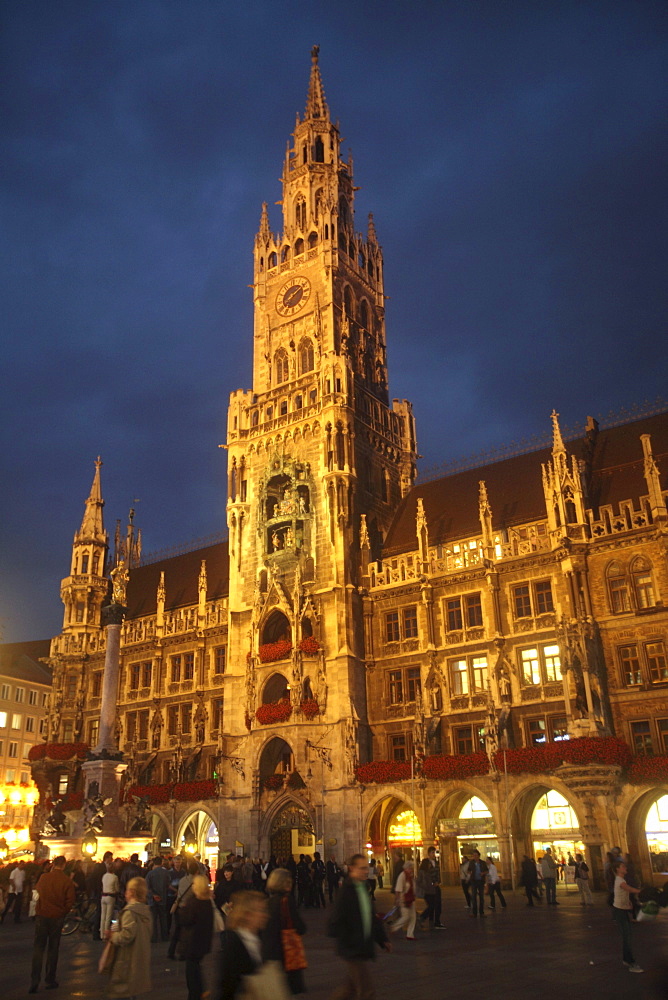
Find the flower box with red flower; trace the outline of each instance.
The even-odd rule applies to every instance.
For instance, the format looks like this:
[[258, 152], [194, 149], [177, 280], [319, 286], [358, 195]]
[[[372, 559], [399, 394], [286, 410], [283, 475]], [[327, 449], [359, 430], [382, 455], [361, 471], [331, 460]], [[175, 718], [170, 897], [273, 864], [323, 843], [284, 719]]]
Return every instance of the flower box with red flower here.
[[83, 807], [84, 795], [82, 790], [78, 792], [68, 792], [64, 797], [62, 804], [63, 811], [74, 811], [79, 810]]
[[131, 803], [134, 796], [145, 799], [151, 804], [165, 804], [169, 802], [172, 797], [172, 790], [174, 786], [171, 783], [159, 785], [134, 785], [126, 789], [123, 798], [126, 803]]
[[259, 646], [259, 657], [262, 663], [285, 659], [290, 656], [292, 649], [292, 643], [286, 639], [282, 639], [271, 643], [266, 643]]
[[284, 776], [281, 774], [273, 774], [263, 779], [263, 787], [267, 790], [272, 790], [274, 791], [283, 788], [284, 782]]
[[215, 779], [203, 779], [205, 780], [182, 782], [173, 786], [173, 798], [182, 802], [191, 802], [206, 799], [216, 798], [217, 790]]
[[75, 759], [84, 759], [87, 755], [90, 749], [88, 744], [84, 743], [45, 743], [33, 746], [29, 752], [28, 757], [30, 761], [42, 760], [63, 761], [69, 761]]
[[486, 754], [482, 752], [472, 754], [458, 755], [437, 755], [425, 757], [422, 766], [422, 772], [425, 778], [432, 780], [457, 780], [476, 775], [486, 775], [489, 770], [489, 761]]
[[300, 703], [300, 709], [302, 713], [306, 718], [311, 719], [315, 717], [320, 711], [318, 703], [315, 699], [306, 699]]
[[668, 780], [668, 755], [658, 755], [656, 756], [639, 756], [632, 759], [627, 771], [627, 779], [632, 784], [665, 784]]
[[276, 724], [287, 721], [290, 717], [292, 712], [292, 705], [288, 699], [284, 699], [278, 702], [260, 705], [255, 714], [257, 721], [263, 725], [267, 725]]
[[355, 775], [358, 781], [363, 784], [392, 782], [410, 779], [411, 775], [411, 766], [410, 761], [381, 760], [359, 765], [355, 768]]
[[321, 646], [320, 642], [314, 636], [309, 636], [301, 639], [298, 645], [299, 650], [306, 655], [315, 655], [320, 650]]

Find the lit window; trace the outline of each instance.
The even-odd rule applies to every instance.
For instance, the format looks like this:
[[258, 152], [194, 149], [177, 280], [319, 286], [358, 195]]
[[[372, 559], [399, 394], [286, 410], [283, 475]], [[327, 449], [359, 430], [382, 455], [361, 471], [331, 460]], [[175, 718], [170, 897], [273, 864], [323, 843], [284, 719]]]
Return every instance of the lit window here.
[[89, 745], [94, 748], [97, 744], [99, 739], [99, 720], [92, 720], [89, 724]]
[[546, 728], [544, 719], [532, 719], [527, 721], [527, 729], [528, 743], [536, 745], [546, 743]]
[[450, 671], [452, 690], [453, 695], [463, 695], [468, 693], [469, 687], [467, 663], [465, 659], [461, 660], [455, 660], [450, 663]]
[[12, 716], [12, 722], [11, 726], [12, 730], [20, 730], [22, 726], [22, 715], [15, 713]]
[[522, 682], [526, 685], [537, 685], [561, 680], [562, 676], [559, 645], [551, 645], [541, 646], [520, 650]]
[[471, 668], [474, 691], [484, 691], [487, 687], [487, 658], [484, 656], [475, 656], [471, 658]]
[[648, 571], [644, 572], [635, 573], [633, 578], [637, 604], [639, 609], [645, 609], [655, 606], [655, 599], [651, 573]]
[[7, 712], [5, 711], [0, 711], [0, 728], [6, 728], [7, 724]]
[[62, 796], [67, 794], [68, 788], [69, 779], [67, 774], [64, 774], [59, 777], [58, 784], [58, 795]]
[[550, 732], [550, 738], [552, 742], [557, 742], [569, 739], [568, 726], [567, 718], [564, 716], [553, 716], [548, 719]]

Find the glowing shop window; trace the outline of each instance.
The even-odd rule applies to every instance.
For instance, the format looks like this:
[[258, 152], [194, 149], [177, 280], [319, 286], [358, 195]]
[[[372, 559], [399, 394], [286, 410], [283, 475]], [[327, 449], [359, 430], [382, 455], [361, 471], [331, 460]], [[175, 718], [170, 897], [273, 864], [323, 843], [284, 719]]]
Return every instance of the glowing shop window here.
[[662, 864], [657, 865], [653, 858], [653, 870], [658, 871], [665, 871], [668, 851], [668, 795], [664, 795], [652, 804], [648, 812], [645, 825], [645, 830], [650, 854], [654, 856], [663, 855]]
[[577, 818], [567, 799], [555, 790], [551, 789], [540, 799], [535, 808], [532, 817], [531, 826], [532, 830], [553, 830], [557, 832], [567, 830], [576, 830], [580, 827]]
[[459, 814], [459, 819], [466, 819], [491, 818], [491, 814], [482, 800], [476, 796], [472, 796], [464, 805]]
[[396, 815], [389, 827], [389, 841], [392, 843], [400, 843], [409, 844], [415, 841], [416, 843], [422, 841], [422, 831], [416, 814], [411, 810], [405, 810]]

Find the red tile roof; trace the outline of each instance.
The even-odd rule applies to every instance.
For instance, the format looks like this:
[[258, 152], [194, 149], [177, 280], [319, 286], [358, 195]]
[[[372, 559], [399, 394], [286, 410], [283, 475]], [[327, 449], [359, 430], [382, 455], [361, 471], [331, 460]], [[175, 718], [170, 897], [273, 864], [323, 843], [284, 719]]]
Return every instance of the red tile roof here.
[[165, 609], [170, 610], [189, 605], [196, 605], [198, 601], [198, 581], [202, 560], [206, 560], [207, 586], [207, 601], [212, 601], [228, 595], [229, 589], [229, 571], [228, 542], [219, 543], [169, 558], [131, 570], [127, 592], [128, 619], [155, 614], [157, 605], [157, 592], [161, 571], [165, 573]]
[[[545, 502], [542, 485], [541, 464], [550, 460], [551, 448], [539, 450], [468, 470], [415, 486], [402, 501], [386, 539], [383, 555], [390, 556], [417, 548], [416, 527], [417, 499], [423, 499], [431, 545], [479, 535], [481, 530], [478, 512], [479, 480], [485, 480], [495, 530], [546, 518]], [[584, 505], [595, 510], [602, 504], [617, 504], [622, 500], [638, 498], [648, 493], [643, 473], [643, 454], [640, 435], [650, 433], [653, 453], [659, 467], [663, 490], [668, 489], [668, 413], [662, 413], [598, 432], [593, 455], [588, 497]], [[585, 440], [566, 441], [567, 452], [581, 459], [585, 456]]]

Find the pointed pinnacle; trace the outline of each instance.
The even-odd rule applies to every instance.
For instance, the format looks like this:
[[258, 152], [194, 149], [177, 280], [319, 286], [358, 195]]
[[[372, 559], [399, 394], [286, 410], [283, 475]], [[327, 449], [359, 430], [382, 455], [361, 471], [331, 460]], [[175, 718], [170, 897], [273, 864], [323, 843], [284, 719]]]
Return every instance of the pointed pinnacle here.
[[551, 416], [553, 427], [553, 453], [564, 452], [565, 449], [558, 420], [559, 414], [553, 409]]
[[312, 63], [306, 107], [305, 118], [322, 119], [320, 118], [329, 119], [329, 114], [318, 64], [319, 46], [314, 46], [311, 51]]

